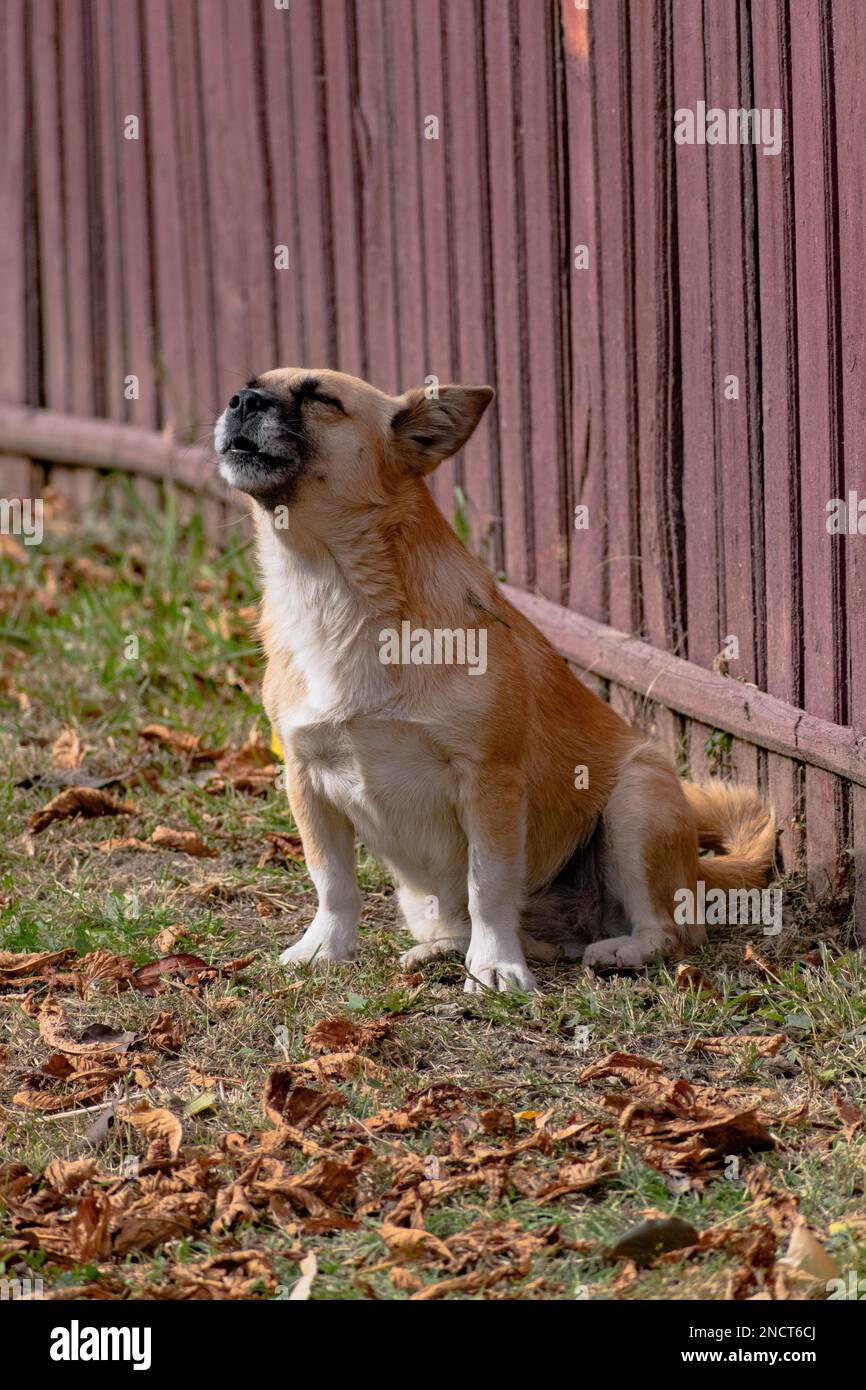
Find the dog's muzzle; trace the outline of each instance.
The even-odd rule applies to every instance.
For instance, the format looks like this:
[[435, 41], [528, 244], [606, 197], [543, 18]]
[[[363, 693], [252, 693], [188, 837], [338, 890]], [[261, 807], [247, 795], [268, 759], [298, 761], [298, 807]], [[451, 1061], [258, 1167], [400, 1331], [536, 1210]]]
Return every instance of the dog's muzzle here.
[[288, 492], [293, 490], [304, 463], [304, 441], [300, 421], [290, 420], [284, 402], [270, 392], [248, 387], [233, 395], [215, 427], [214, 440], [221, 475], [230, 485], [263, 501], [286, 501]]

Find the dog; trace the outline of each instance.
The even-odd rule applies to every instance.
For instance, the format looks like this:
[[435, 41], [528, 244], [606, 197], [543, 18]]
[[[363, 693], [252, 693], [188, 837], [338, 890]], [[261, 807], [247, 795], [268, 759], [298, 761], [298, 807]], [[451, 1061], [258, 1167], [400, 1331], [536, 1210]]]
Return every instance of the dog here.
[[403, 917], [417, 944], [401, 958], [407, 968], [457, 950], [465, 956], [467, 992], [537, 988], [523, 945], [543, 958], [551, 940], [592, 968], [635, 968], [696, 949], [706, 938], [703, 924], [678, 921], [676, 894], [697, 884], [726, 891], [763, 887], [773, 867], [776, 833], [773, 811], [750, 788], [683, 783], [666, 757], [578, 679], [548, 641], [500, 592], [491, 574], [465, 547], [435, 504], [425, 478], [468, 441], [494, 394], [492, 388], [449, 385], [392, 396], [342, 372], [298, 368], [267, 371], [232, 396], [214, 430], [221, 477], [251, 499], [264, 587], [260, 629], [267, 658], [262, 701], [284, 749], [287, 793], [319, 904], [303, 937], [280, 956], [285, 964], [353, 960], [362, 903], [355, 872], [355, 836], [393, 872]]

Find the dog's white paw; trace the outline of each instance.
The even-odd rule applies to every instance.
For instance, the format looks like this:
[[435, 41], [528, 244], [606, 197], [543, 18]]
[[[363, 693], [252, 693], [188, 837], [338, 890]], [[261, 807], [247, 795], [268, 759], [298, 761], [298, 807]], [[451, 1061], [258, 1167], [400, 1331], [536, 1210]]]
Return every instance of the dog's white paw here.
[[601, 940], [588, 945], [583, 954], [583, 964], [593, 969], [616, 968], [640, 968], [652, 960], [656, 953], [656, 948], [631, 936], [621, 936]]
[[350, 962], [355, 959], [355, 949], [344, 943], [337, 941], [311, 941], [307, 932], [297, 943], [283, 951], [280, 956], [280, 963], [286, 966], [296, 964], [311, 962], [315, 965], [325, 965], [331, 963]]
[[463, 937], [454, 937], [444, 936], [433, 940], [420, 943], [400, 956], [400, 965], [405, 969], [410, 969], [438, 958], [455, 955], [464, 955], [468, 945], [468, 940]]
[[464, 988], [466, 993], [483, 993], [485, 989], [491, 989], [502, 993], [514, 990], [529, 993], [537, 989], [536, 979], [523, 961], [487, 962], [474, 962], [467, 959], [466, 966], [468, 977]]

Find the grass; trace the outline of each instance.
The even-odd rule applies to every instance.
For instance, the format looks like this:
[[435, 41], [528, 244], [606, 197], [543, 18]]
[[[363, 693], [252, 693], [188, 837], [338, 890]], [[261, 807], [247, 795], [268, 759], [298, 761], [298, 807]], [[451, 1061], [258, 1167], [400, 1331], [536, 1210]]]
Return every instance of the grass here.
[[[785, 883], [786, 924], [778, 939], [730, 928], [699, 957], [708, 988], [684, 987], [672, 966], [605, 978], [565, 964], [539, 967], [540, 994], [465, 996], [461, 963], [444, 961], [408, 976], [397, 959], [409, 942], [397, 921], [389, 877], [359, 846], [358, 867], [366, 904], [359, 962], [352, 968], [281, 970], [276, 956], [312, 915], [311, 889], [302, 861], [260, 864], [267, 834], [295, 829], [276, 785], [259, 795], [207, 789], [214, 767], [140, 736], [151, 722], [199, 736], [203, 747], [239, 749], [254, 731], [268, 739], [258, 695], [261, 664], [253, 628], [256, 578], [247, 546], [232, 538], [217, 552], [168, 497], [164, 516], [145, 512], [128, 486], [110, 481], [85, 523], [54, 509], [39, 549], [6, 544], [0, 559], [0, 951], [109, 952], [138, 966], [165, 953], [166, 931], [210, 965], [253, 956], [241, 970], [200, 983], [173, 978], [153, 997], [132, 989], [74, 988], [48, 976], [0, 996], [0, 1185], [23, 1164], [35, 1175], [27, 1201], [45, 1205], [44, 1168], [55, 1160], [97, 1159], [92, 1192], [117, 1204], [151, 1189], [165, 1201], [183, 1184], [177, 1164], [212, 1160], [193, 1228], [83, 1258], [40, 1236], [26, 1210], [0, 1200], [0, 1272], [38, 1271], [50, 1293], [181, 1297], [195, 1279], [214, 1296], [286, 1297], [307, 1254], [316, 1254], [313, 1299], [514, 1298], [717, 1299], [774, 1285], [797, 1209], [840, 1269], [866, 1275], [863, 1129], [856, 1118], [866, 1078], [866, 968], [853, 950], [846, 904], [816, 905], [795, 881]], [[633, 1076], [580, 1080], [585, 1068], [617, 1051], [653, 1059], [671, 1082], [683, 1077], [710, 1108], [758, 1106], [775, 1146], [683, 1164], [673, 1145], [661, 1155], [617, 1119], [617, 1097], [630, 1096], [645, 1116], [667, 1103], [643, 1095]], [[67, 1038], [97, 1023], [135, 1034], [130, 1063], [97, 1103], [141, 1100], [182, 1120], [184, 1148], [174, 1165], [125, 1123], [95, 1144], [87, 1137], [97, 1110], [78, 1101], [81, 1081], [47, 1080], [41, 1069], [53, 1050], [40, 1033], [39, 1011], [49, 993], [61, 1004]], [[59, 821], [35, 837], [26, 834], [29, 816], [59, 790], [51, 747], [64, 727], [76, 731], [85, 748], [82, 771], [93, 777], [124, 774], [111, 793], [134, 805], [134, 815]], [[339, 1165], [370, 1150], [338, 1220], [264, 1193], [248, 1173], [278, 1156], [284, 1184], [323, 1154]], [[339, 1091], [343, 1104], [316, 1123], [284, 1132], [262, 1113], [262, 1093], [270, 1072], [283, 1066], [298, 1084]], [[636, 1266], [610, 1253], [621, 1235], [647, 1216], [679, 1215], [705, 1236], [702, 1246]], [[99, 847], [112, 835], [145, 841], [162, 825], [196, 831], [215, 857]], [[370, 1021], [383, 1020], [379, 1034], [319, 1057], [310, 1030], [334, 1018], [348, 1019], [359, 1038]], [[713, 1241], [719, 1229], [744, 1237], [768, 1224], [776, 1261], [751, 1263], [742, 1241]], [[572, 1165], [596, 1162], [605, 1172], [587, 1190], [544, 1196]], [[242, 1173], [251, 1204], [224, 1228], [215, 1223], [219, 1198]], [[48, 1204], [59, 1232], [81, 1216], [76, 1194]], [[150, 1046], [150, 1030], [162, 1014], [182, 1040], [172, 1051]], [[823, 1287], [787, 1271], [792, 1293], [824, 1297]], [[59, 1114], [20, 1102], [28, 1088], [62, 1106]], [[702, 1038], [740, 1038], [727, 1054], [700, 1049]], [[211, 1286], [214, 1259], [230, 1262], [223, 1286]], [[770, 1056], [758, 1044], [770, 1035], [783, 1035]], [[555, 1137], [579, 1121], [587, 1135]], [[758, 948], [765, 963], [744, 956], [748, 943]], [[410, 1249], [405, 1232], [425, 1235]]]

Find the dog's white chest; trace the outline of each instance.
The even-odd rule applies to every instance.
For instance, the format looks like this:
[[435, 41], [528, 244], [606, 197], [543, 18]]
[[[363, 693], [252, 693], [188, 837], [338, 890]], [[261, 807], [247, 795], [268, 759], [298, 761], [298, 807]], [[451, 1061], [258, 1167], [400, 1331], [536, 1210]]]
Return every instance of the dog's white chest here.
[[460, 794], [458, 769], [424, 727], [397, 719], [357, 716], [342, 723], [319, 723], [286, 729], [296, 770], [314, 792], [342, 812], [352, 823], [361, 839], [382, 859], [409, 872], [412, 865], [453, 854], [455, 841], [461, 838], [456, 809]]

